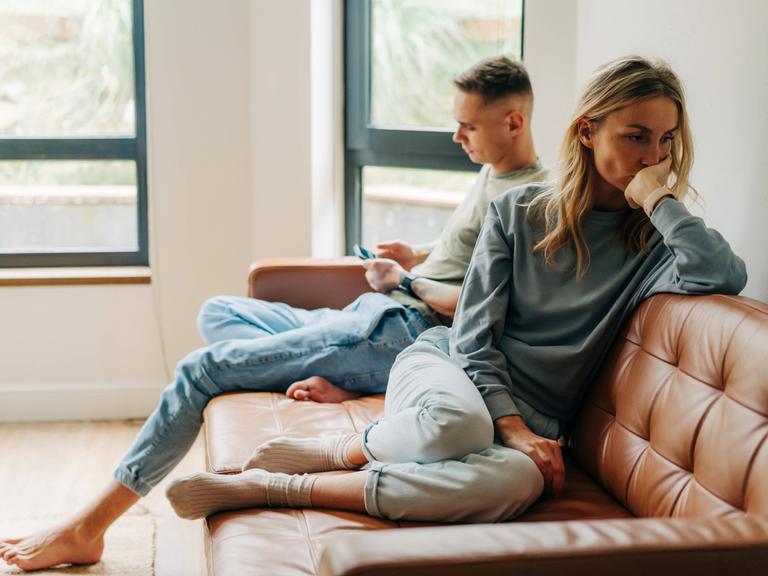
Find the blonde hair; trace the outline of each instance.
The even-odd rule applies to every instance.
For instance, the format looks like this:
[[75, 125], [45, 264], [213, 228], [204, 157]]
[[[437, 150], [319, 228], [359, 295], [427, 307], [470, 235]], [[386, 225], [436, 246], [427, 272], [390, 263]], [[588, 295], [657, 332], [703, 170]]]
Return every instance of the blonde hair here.
[[[682, 86], [676, 75], [665, 62], [648, 60], [637, 56], [629, 56], [611, 62], [596, 70], [582, 94], [561, 145], [559, 170], [555, 185], [535, 198], [529, 208], [529, 216], [543, 220], [546, 234], [534, 247], [534, 252], [543, 252], [546, 264], [556, 266], [556, 253], [569, 246], [575, 251], [577, 278], [582, 278], [589, 267], [590, 255], [582, 230], [582, 218], [593, 205], [592, 192], [597, 174], [591, 149], [583, 145], [579, 138], [579, 126], [583, 119], [598, 124], [610, 114], [627, 106], [651, 98], [666, 97], [675, 102], [678, 112], [678, 129], [671, 146], [671, 173], [675, 176], [671, 189], [678, 200], [682, 200], [690, 190], [688, 178], [693, 161], [693, 146]], [[623, 236], [628, 251], [635, 253], [646, 249], [653, 227], [643, 210], [634, 210], [626, 219]]]

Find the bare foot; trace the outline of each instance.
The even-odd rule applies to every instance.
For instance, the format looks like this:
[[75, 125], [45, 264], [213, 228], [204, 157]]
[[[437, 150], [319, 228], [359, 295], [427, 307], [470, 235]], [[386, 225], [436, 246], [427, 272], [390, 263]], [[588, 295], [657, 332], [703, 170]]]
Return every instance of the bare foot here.
[[353, 393], [336, 386], [326, 379], [319, 376], [314, 376], [307, 379], [293, 383], [286, 391], [287, 396], [296, 400], [310, 400], [321, 403], [338, 403], [359, 397], [361, 394]]
[[35, 570], [65, 564], [81, 565], [97, 563], [101, 558], [104, 546], [103, 535], [93, 539], [85, 537], [77, 526], [65, 525], [42, 531], [22, 539], [11, 539], [3, 541], [0, 545], [3, 560], [24, 570]]

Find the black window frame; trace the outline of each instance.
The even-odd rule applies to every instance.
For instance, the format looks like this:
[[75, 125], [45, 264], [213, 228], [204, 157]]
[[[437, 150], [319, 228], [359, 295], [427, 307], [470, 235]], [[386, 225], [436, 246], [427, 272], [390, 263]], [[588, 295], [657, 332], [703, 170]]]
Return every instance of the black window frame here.
[[[351, 254], [353, 245], [360, 242], [362, 235], [362, 169], [366, 166], [474, 171], [478, 171], [480, 167], [469, 159], [460, 146], [452, 141], [453, 130], [436, 128], [380, 128], [371, 124], [371, 34], [372, 0], [345, 0], [344, 10], [345, 162], [344, 172], [345, 204], [345, 248], [347, 254]], [[521, 41], [521, 59], [523, 54], [525, 0], [522, 0]]]
[[137, 232], [138, 248], [134, 251], [97, 251], [91, 252], [76, 250], [56, 252], [12, 253], [0, 253], [0, 268], [122, 266], [148, 266], [147, 162], [145, 83], [143, 0], [132, 0], [132, 24], [135, 98], [135, 134], [133, 138], [119, 137], [28, 138], [16, 138], [0, 137], [0, 160], [129, 160], [135, 162], [137, 174]]

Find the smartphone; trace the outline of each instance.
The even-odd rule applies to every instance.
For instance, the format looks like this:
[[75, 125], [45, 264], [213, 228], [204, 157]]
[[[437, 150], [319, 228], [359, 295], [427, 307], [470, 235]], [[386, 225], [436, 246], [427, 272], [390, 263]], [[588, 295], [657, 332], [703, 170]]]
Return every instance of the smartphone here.
[[373, 259], [377, 258], [376, 254], [369, 250], [357, 244], [354, 244], [353, 249], [354, 254], [361, 259], [365, 260], [368, 259]]

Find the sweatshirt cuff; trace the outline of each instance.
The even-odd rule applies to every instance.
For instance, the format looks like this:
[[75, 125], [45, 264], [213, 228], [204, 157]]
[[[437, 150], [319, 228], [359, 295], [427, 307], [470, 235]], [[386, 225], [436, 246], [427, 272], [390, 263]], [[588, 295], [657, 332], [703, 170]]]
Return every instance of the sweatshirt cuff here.
[[668, 198], [660, 203], [651, 214], [650, 220], [654, 227], [664, 236], [669, 232], [680, 222], [684, 219], [691, 216], [684, 204], [673, 198]]
[[504, 390], [499, 390], [484, 396], [484, 400], [493, 421], [504, 416], [521, 416], [521, 414], [509, 393]]

